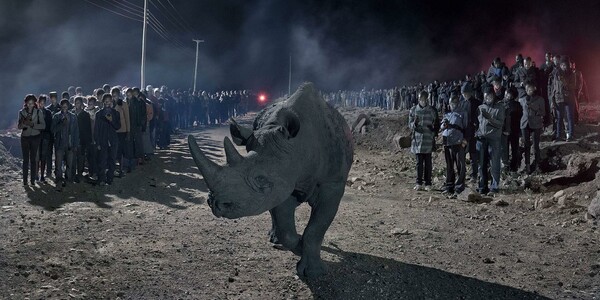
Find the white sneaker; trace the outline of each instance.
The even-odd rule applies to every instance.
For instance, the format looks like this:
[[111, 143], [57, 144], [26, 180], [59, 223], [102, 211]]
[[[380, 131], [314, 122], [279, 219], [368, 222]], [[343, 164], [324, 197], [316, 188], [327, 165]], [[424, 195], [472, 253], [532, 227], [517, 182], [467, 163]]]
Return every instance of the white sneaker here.
[[424, 191], [431, 191], [432, 190], [432, 186], [430, 185], [426, 185], [424, 189], [426, 190]]
[[422, 191], [423, 189], [423, 187], [421, 185], [417, 184], [413, 189], [417, 191]]

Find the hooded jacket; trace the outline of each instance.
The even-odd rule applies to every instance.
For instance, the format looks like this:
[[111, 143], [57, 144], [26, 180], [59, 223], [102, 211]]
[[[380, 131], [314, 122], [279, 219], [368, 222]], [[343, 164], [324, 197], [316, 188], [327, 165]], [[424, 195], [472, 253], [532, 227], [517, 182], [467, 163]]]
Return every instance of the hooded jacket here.
[[[27, 108], [23, 108], [19, 113], [18, 122], [18, 128], [22, 129], [21, 136], [23, 137], [38, 136], [46, 127], [45, 119], [42, 111], [34, 107], [31, 114], [28, 113]], [[22, 122], [29, 120], [33, 123], [32, 126], [27, 126]]]

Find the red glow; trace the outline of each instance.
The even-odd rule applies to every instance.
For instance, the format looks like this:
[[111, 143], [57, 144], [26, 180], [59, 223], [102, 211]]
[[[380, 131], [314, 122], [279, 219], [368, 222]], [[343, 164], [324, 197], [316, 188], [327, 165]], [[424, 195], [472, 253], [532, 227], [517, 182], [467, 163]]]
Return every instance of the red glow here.
[[265, 102], [267, 98], [266, 97], [264, 94], [260, 94], [258, 98], [260, 102]]

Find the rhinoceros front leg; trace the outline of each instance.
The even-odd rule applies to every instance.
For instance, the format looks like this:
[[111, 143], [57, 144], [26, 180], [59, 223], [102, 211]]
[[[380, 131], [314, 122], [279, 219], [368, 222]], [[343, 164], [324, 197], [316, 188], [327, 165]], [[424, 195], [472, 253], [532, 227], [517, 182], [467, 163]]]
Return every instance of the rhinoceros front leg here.
[[311, 216], [302, 236], [302, 254], [301, 259], [297, 265], [297, 271], [299, 276], [316, 277], [326, 274], [326, 268], [320, 257], [320, 251], [324, 236], [335, 216], [338, 210], [339, 204], [344, 192], [345, 183], [338, 184], [324, 184], [320, 187], [314, 203], [312, 206]]
[[279, 243], [299, 256], [302, 249], [301, 238], [296, 229], [295, 220], [295, 209], [299, 204], [295, 197], [291, 196], [282, 203], [276, 207], [270, 210], [272, 221], [272, 228], [269, 233], [271, 242], [275, 243]]

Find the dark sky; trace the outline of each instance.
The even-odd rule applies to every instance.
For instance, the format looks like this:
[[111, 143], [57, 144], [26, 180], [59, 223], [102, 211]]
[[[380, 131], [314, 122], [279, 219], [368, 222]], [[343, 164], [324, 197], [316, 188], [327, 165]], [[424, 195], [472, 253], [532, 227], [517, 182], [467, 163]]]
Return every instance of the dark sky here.
[[[373, 88], [383, 88], [423, 81], [455, 79], [469, 73], [486, 70], [494, 57], [499, 56], [513, 65], [515, 53], [531, 56], [540, 66], [545, 51], [571, 55], [586, 77], [592, 93], [598, 95], [596, 84], [600, 76], [600, 1], [388, 1], [268, 0], [212, 0], [196, 1], [170, 0], [177, 11], [173, 10], [167, 0], [151, 0], [150, 11], [164, 25], [170, 39], [183, 44], [185, 48], [177, 47], [176, 42], [163, 40], [150, 28], [148, 34], [146, 83], [157, 86], [163, 83], [175, 88], [191, 88], [193, 79], [195, 48], [192, 38], [202, 38], [207, 41], [200, 46], [198, 85], [200, 89], [243, 89], [265, 90], [277, 96], [287, 91], [289, 55], [292, 55], [293, 87], [304, 81], [312, 81], [325, 90]], [[86, 93], [103, 84], [139, 85], [142, 23], [119, 16], [81, 0], [2, 0], [0, 4], [0, 90], [0, 103], [7, 104], [5, 113], [0, 114], [0, 129], [10, 124], [26, 93], [38, 94], [56, 90], [60, 93], [70, 85], [82, 86]], [[143, 0], [88, 0], [121, 13], [123, 8], [143, 5]]]

